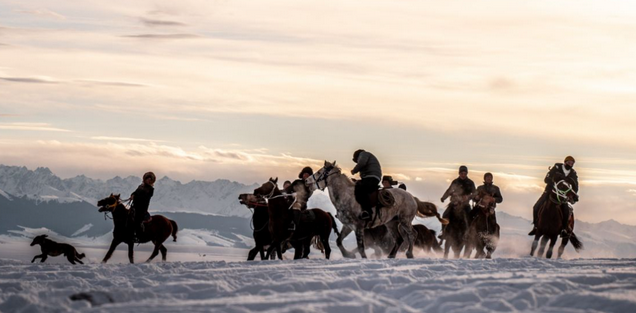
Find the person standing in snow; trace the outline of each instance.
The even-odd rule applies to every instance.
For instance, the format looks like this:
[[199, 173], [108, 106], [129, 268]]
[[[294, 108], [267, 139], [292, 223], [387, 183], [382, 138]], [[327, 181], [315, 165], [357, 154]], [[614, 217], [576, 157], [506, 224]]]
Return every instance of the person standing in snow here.
[[[537, 223], [539, 210], [543, 204], [547, 201], [554, 187], [554, 184], [566, 178], [570, 179], [573, 183], [572, 189], [576, 194], [573, 201], [573, 204], [579, 201], [578, 195], [579, 187], [577, 172], [573, 168], [576, 160], [571, 156], [567, 156], [562, 163], [557, 163], [552, 167], [549, 170], [544, 179], [546, 186], [543, 193], [533, 208], [533, 224], [534, 226], [532, 230], [528, 235], [532, 236], [536, 234], [537, 228]], [[565, 237], [572, 231], [569, 227], [570, 207], [567, 203], [563, 203], [561, 206], [563, 217], [563, 221], [561, 237]]]

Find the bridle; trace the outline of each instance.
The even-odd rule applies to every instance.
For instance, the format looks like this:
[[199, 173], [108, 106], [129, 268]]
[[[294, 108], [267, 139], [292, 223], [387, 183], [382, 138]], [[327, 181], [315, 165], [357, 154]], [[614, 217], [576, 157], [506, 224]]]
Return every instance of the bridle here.
[[[327, 188], [327, 178], [332, 175], [336, 174], [340, 171], [336, 171], [332, 173], [330, 172], [335, 169], [337, 168], [331, 164], [329, 167], [324, 167], [322, 173], [317, 177], [315, 173], [310, 176], [314, 179], [314, 181], [315, 187], [320, 190], [323, 191]], [[322, 189], [319, 184], [322, 180], [326, 183]]]
[[[571, 192], [577, 195], [577, 194], [573, 189], [572, 185], [568, 183], [564, 180], [561, 180], [561, 181], [554, 183], [554, 188], [552, 192], [557, 195], [557, 200], [559, 204], [563, 203], [561, 199], [568, 199], [568, 193]], [[559, 189], [558, 185], [562, 183], [565, 184], [568, 188], [564, 190]]]

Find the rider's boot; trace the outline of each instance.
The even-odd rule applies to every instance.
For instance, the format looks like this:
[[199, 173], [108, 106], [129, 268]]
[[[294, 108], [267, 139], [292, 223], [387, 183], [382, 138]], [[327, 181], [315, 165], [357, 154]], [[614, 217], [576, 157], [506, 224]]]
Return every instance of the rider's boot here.
[[537, 227], [538, 226], [534, 225], [532, 230], [527, 234], [530, 236], [532, 236], [536, 234], [537, 230]]
[[300, 210], [293, 209], [293, 219], [289, 226], [288, 230], [293, 231], [297, 230], [297, 226], [299, 223], [301, 212]]

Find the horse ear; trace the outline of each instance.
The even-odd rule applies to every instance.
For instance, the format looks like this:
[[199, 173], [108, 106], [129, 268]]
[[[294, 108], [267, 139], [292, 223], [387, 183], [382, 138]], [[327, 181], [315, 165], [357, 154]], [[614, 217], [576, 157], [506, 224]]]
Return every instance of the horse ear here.
[[275, 183], [279, 182], [278, 181], [278, 177], [277, 177], [272, 181]]
[[336, 160], [334, 160], [332, 164], [334, 166], [336, 166]]
[[113, 195], [113, 193], [111, 193], [109, 197], [112, 197]]
[[325, 160], [324, 162], [324, 166], [327, 166], [328, 165], [328, 161]]
[[120, 194], [116, 194], [115, 196], [116, 198], [120, 198]]
[[41, 235], [44, 237], [48, 237], [48, 235], [44, 234], [45, 235]]

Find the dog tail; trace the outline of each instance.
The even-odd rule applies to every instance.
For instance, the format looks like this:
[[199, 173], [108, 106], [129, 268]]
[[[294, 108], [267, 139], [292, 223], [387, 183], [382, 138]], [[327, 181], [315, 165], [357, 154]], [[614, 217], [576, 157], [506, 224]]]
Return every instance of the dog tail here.
[[83, 253], [80, 254], [76, 252], [76, 254], [77, 258], [81, 259], [85, 258], [85, 254]]

